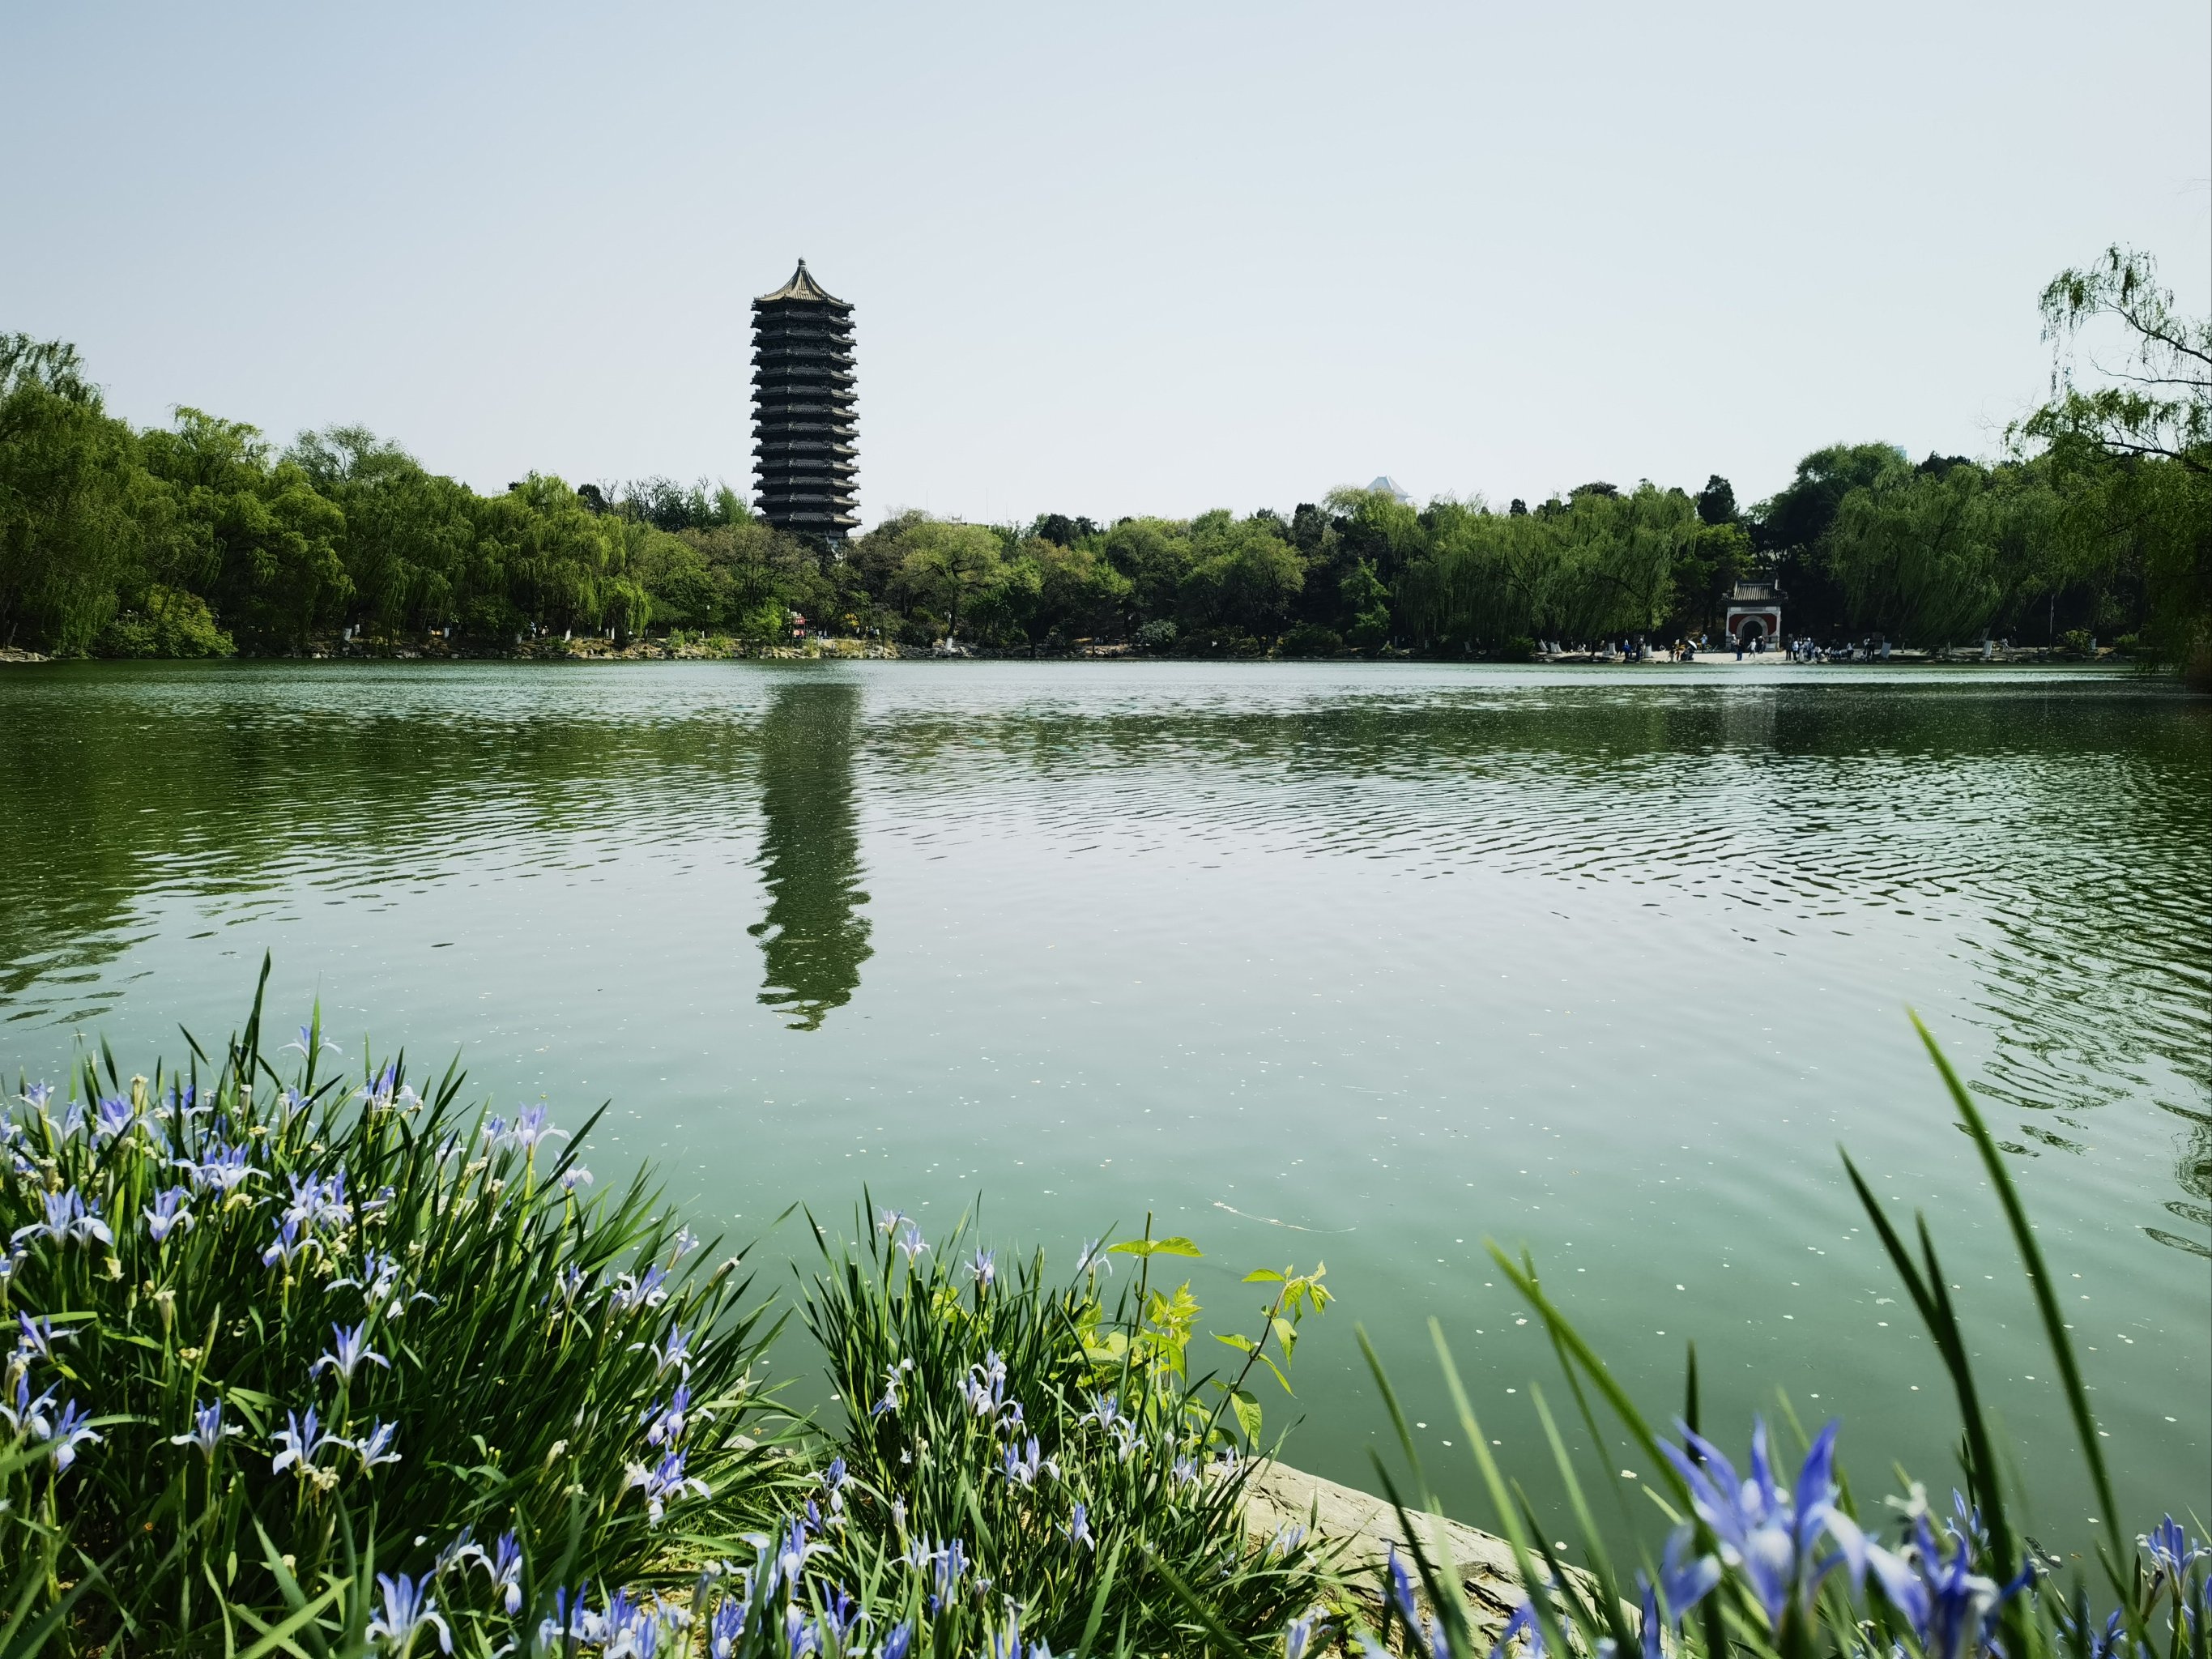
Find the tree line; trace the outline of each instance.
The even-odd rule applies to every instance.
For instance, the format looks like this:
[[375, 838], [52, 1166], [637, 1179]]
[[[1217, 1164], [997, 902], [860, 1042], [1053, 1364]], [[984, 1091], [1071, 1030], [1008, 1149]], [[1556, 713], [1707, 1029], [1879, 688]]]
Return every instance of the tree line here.
[[[1735, 581], [1756, 574], [1782, 584], [1788, 632], [1826, 639], [1877, 635], [1900, 645], [2127, 636], [2172, 659], [2206, 659], [2212, 623], [2212, 434], [2206, 428], [2212, 325], [2178, 316], [2144, 256], [2114, 250], [2098, 265], [2062, 274], [2042, 296], [2046, 328], [2060, 349], [2051, 400], [2009, 432], [2000, 459], [1909, 455], [1889, 443], [1837, 444], [1807, 455], [1784, 489], [1747, 507], [1718, 474], [1699, 489], [1594, 482], [1534, 505], [1440, 498], [1420, 508], [1382, 491], [1343, 489], [1285, 513], [1091, 520], [1050, 514], [1025, 525], [974, 525], [906, 512], [840, 545], [775, 530], [729, 488], [653, 478], [609, 487], [535, 474], [491, 495], [428, 471], [398, 445], [356, 427], [331, 427], [280, 448], [252, 426], [182, 407], [167, 426], [140, 429], [110, 414], [71, 346], [0, 335], [0, 642], [58, 655], [183, 656], [298, 652], [342, 631], [392, 642], [429, 634], [498, 647], [546, 633], [679, 631], [787, 641], [794, 626], [922, 644], [949, 636], [985, 646], [1054, 648], [1082, 638], [1212, 655], [1404, 650], [1448, 655], [1524, 655], [1535, 642], [1713, 635]], [[2105, 329], [2124, 340], [2128, 368], [2077, 383], [2069, 348]]]

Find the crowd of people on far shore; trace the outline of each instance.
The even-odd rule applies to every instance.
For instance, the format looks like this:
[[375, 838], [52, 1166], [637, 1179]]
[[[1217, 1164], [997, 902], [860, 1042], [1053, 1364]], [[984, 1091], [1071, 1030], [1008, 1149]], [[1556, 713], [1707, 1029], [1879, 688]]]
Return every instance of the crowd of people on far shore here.
[[[1771, 654], [1785, 654], [1792, 662], [1885, 662], [1891, 659], [1891, 642], [1881, 635], [1826, 642], [1805, 635], [1775, 641], [1761, 633], [1747, 629], [1714, 640], [1702, 633], [1662, 645], [1639, 636], [1590, 644], [1547, 641], [1538, 642], [1539, 655], [1547, 659], [1583, 656], [1594, 660], [1638, 662], [1662, 659], [1684, 663], [1731, 653], [1736, 661]], [[2013, 645], [2010, 640], [1981, 640], [1978, 656], [1984, 661], [2008, 658]], [[2096, 655], [2093, 639], [2087, 654]]]

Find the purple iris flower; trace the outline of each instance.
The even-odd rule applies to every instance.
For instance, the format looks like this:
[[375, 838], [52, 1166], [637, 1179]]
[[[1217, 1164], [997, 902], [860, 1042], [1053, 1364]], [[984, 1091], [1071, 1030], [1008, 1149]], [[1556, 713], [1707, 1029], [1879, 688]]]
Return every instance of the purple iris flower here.
[[655, 1263], [647, 1265], [641, 1279], [627, 1273], [620, 1276], [611, 1296], [611, 1304], [618, 1312], [628, 1313], [647, 1307], [657, 1307], [666, 1300], [667, 1292], [664, 1286], [667, 1275], [665, 1269]]
[[908, 1221], [893, 1242], [904, 1255], [910, 1268], [920, 1255], [930, 1249], [918, 1226]]
[[495, 1586], [503, 1592], [503, 1605], [510, 1618], [519, 1613], [521, 1603], [520, 1577], [522, 1558], [516, 1534], [510, 1530], [497, 1540], [491, 1555], [486, 1557], [479, 1551], [479, 1558]]
[[2212, 1551], [2198, 1541], [2188, 1540], [2182, 1526], [2169, 1515], [2154, 1532], [2139, 1537], [2139, 1544], [2148, 1552], [2154, 1567], [2178, 1585], [2197, 1560], [2212, 1559]]
[[343, 1053], [336, 1043], [325, 1038], [320, 1038], [310, 1026], [298, 1027], [298, 1039], [293, 1043], [285, 1045], [286, 1048], [294, 1049], [310, 1058], [319, 1053], [338, 1054]]
[[799, 1583], [806, 1560], [827, 1547], [809, 1541], [807, 1529], [803, 1521], [795, 1517], [778, 1540], [769, 1588], [780, 1582], [787, 1588], [794, 1588]]
[[1635, 1577], [1639, 1589], [1639, 1644], [1642, 1659], [1662, 1659], [1665, 1650], [1662, 1638], [1667, 1632], [1679, 1629], [1685, 1616], [1718, 1583], [1723, 1570], [1719, 1559], [1707, 1554], [1686, 1559], [1694, 1537], [1694, 1528], [1686, 1522], [1668, 1535], [1656, 1583], [1640, 1570]]
[[57, 1448], [54, 1457], [58, 1472], [66, 1472], [75, 1461], [76, 1445], [87, 1442], [100, 1442], [104, 1437], [89, 1427], [89, 1415], [73, 1401], [65, 1401], [48, 1431], [40, 1437], [55, 1443]]
[[374, 1304], [390, 1296], [397, 1285], [400, 1272], [400, 1263], [386, 1254], [371, 1249], [364, 1253], [358, 1277], [349, 1276], [331, 1279], [325, 1288], [329, 1291], [350, 1287], [361, 1290], [365, 1302]]
[[547, 1121], [548, 1109], [542, 1106], [533, 1106], [519, 1110], [514, 1123], [506, 1133], [506, 1143], [531, 1152], [542, 1142], [555, 1137], [568, 1139], [568, 1133], [550, 1127]]
[[295, 1260], [311, 1248], [317, 1248], [315, 1240], [302, 1230], [298, 1219], [288, 1218], [282, 1221], [276, 1236], [263, 1253], [262, 1259], [265, 1267], [273, 1267], [281, 1262], [289, 1270]]
[[102, 1097], [97, 1103], [93, 1128], [95, 1142], [115, 1140], [130, 1133], [138, 1122], [140, 1115], [135, 1104], [128, 1098], [118, 1096]]
[[1868, 1547], [1867, 1559], [1886, 1597], [1911, 1626], [1927, 1659], [1957, 1659], [1969, 1650], [1978, 1652], [1992, 1633], [2002, 1603], [2027, 1588], [2033, 1577], [2032, 1565], [2004, 1588], [1975, 1571], [1971, 1540], [1956, 1536], [1949, 1554], [1945, 1555], [1924, 1515], [1916, 1516], [1914, 1537], [1895, 1554], [1877, 1546]]
[[365, 1320], [349, 1329], [333, 1324], [334, 1351], [324, 1353], [309, 1370], [311, 1377], [327, 1367], [337, 1370], [343, 1381], [349, 1382], [362, 1363], [373, 1363], [389, 1370], [389, 1359], [368, 1349]]
[[1323, 1621], [1324, 1615], [1317, 1608], [1303, 1618], [1292, 1620], [1285, 1631], [1284, 1643], [1284, 1659], [1303, 1659], [1316, 1632]]
[[899, 1406], [898, 1390], [901, 1385], [902, 1372], [913, 1370], [913, 1362], [909, 1357], [886, 1369], [884, 1397], [872, 1407], [871, 1416], [896, 1412]]
[[1067, 1530], [1067, 1535], [1071, 1548], [1087, 1547], [1096, 1550], [1095, 1540], [1088, 1522], [1086, 1505], [1079, 1500], [1073, 1504]]
[[2110, 1616], [2101, 1632], [2088, 1632], [2085, 1650], [2088, 1659], [2109, 1659], [2125, 1651], [2125, 1634], [2124, 1614], [2116, 1609]]
[[246, 1150], [243, 1146], [226, 1146], [218, 1140], [204, 1148], [202, 1160], [176, 1159], [173, 1164], [191, 1174], [195, 1184], [200, 1190], [218, 1190], [227, 1197], [246, 1180], [258, 1177], [263, 1173], [250, 1164]]
[[282, 1474], [287, 1468], [296, 1467], [303, 1476], [313, 1468], [315, 1460], [325, 1448], [338, 1442], [337, 1437], [323, 1431], [316, 1410], [311, 1407], [303, 1416], [287, 1411], [288, 1426], [275, 1434], [274, 1440], [282, 1448], [272, 1460], [271, 1474]]
[[599, 1634], [597, 1639], [602, 1642], [610, 1641], [635, 1620], [641, 1609], [628, 1595], [626, 1589], [617, 1587], [610, 1594], [602, 1611], [598, 1616]]
[[1657, 1588], [1664, 1600], [1670, 1620], [1677, 1626], [1692, 1607], [1717, 1586], [1722, 1576], [1722, 1563], [1711, 1554], [1688, 1558], [1695, 1530], [1686, 1523], [1671, 1533], [1664, 1548]]
[[1638, 1626], [1640, 1659], [1664, 1659], [1662, 1637], [1666, 1626], [1662, 1617], [1656, 1587], [1649, 1577], [1639, 1571], [1636, 1577], [1640, 1588]]
[[1141, 1435], [1135, 1423], [1126, 1416], [1116, 1419], [1111, 1425], [1112, 1434], [1115, 1441], [1118, 1461], [1126, 1464], [1130, 1461], [1141, 1442]]
[[369, 1620], [366, 1633], [403, 1654], [418, 1632], [427, 1626], [435, 1629], [441, 1652], [452, 1653], [451, 1632], [429, 1593], [433, 1575], [426, 1573], [417, 1581], [401, 1576], [378, 1574], [377, 1582], [382, 1602], [382, 1610]]
[[990, 1350], [982, 1363], [971, 1364], [963, 1390], [971, 1412], [977, 1416], [992, 1416], [996, 1414], [1004, 1398], [1007, 1373], [1006, 1363], [997, 1351]]
[[170, 1232], [180, 1226], [188, 1229], [193, 1224], [194, 1216], [185, 1201], [189, 1196], [189, 1189], [180, 1186], [168, 1188], [155, 1195], [154, 1206], [143, 1212], [149, 1237], [157, 1246], [164, 1243]]
[[352, 1208], [344, 1198], [345, 1174], [341, 1168], [326, 1178], [288, 1176], [292, 1198], [282, 1213], [286, 1220], [295, 1221], [310, 1230], [319, 1227], [343, 1228], [352, 1220]]
[[745, 1602], [732, 1597], [724, 1597], [717, 1604], [708, 1626], [708, 1659], [732, 1659], [741, 1635], [749, 1609]]
[[632, 1469], [629, 1484], [644, 1488], [650, 1524], [658, 1524], [663, 1517], [666, 1506], [689, 1492], [702, 1498], [710, 1492], [703, 1480], [685, 1475], [686, 1454], [678, 1449], [667, 1453], [651, 1471], [639, 1465]]
[[860, 1620], [860, 1610], [855, 1599], [841, 1586], [831, 1586], [828, 1604], [813, 1624], [811, 1651], [823, 1653], [843, 1652], [849, 1644], [853, 1630]]
[[1393, 1601], [1409, 1630], [1418, 1632], [1420, 1627], [1420, 1617], [1410, 1573], [1397, 1553], [1394, 1543], [1389, 1549], [1387, 1565]]
[[933, 1595], [932, 1598], [932, 1612], [957, 1592], [969, 1565], [963, 1540], [957, 1537], [948, 1540], [933, 1562]]
[[679, 1443], [686, 1427], [690, 1395], [688, 1384], [679, 1384], [673, 1392], [668, 1407], [664, 1412], [656, 1402], [641, 1415], [641, 1420], [647, 1425], [646, 1443], [651, 1446], [674, 1445]]
[[1025, 1449], [1021, 1455], [1010, 1444], [1004, 1452], [1005, 1472], [1009, 1480], [1027, 1489], [1032, 1488], [1040, 1477], [1048, 1474], [1056, 1479], [1059, 1472], [1054, 1460], [1041, 1455], [1038, 1437], [1030, 1435], [1027, 1440]]
[[49, 1413], [53, 1402], [53, 1391], [50, 1389], [33, 1399], [28, 1389], [27, 1370], [18, 1372], [15, 1387], [13, 1405], [0, 1404], [0, 1417], [5, 1417], [13, 1434], [44, 1440], [52, 1437], [53, 1422]]
[[679, 1326], [672, 1326], [660, 1345], [638, 1344], [633, 1348], [641, 1348], [654, 1358], [656, 1378], [671, 1370], [679, 1368], [683, 1375], [688, 1377], [691, 1358], [689, 1345], [689, 1334]]
[[[1526, 1659], [1543, 1659], [1547, 1648], [1540, 1625], [1536, 1617], [1532, 1603], [1525, 1601], [1512, 1614], [1490, 1652], [1490, 1659], [1504, 1659], [1516, 1638], [1526, 1637], [1528, 1643]], [[1438, 1659], [1442, 1659], [1443, 1650], [1439, 1639], [1434, 1649]]]
[[911, 1621], [902, 1621], [888, 1632], [880, 1646], [879, 1659], [906, 1659], [911, 1649], [915, 1632]]
[[19, 1310], [18, 1356], [35, 1355], [50, 1364], [55, 1363], [52, 1343], [73, 1337], [79, 1328], [66, 1328], [56, 1330], [50, 1316], [36, 1316]]
[[397, 1427], [395, 1424], [380, 1421], [374, 1424], [371, 1433], [349, 1443], [361, 1458], [364, 1474], [380, 1464], [401, 1462], [401, 1455], [392, 1449], [396, 1439]]
[[1110, 1276], [1114, 1270], [1114, 1264], [1103, 1247], [1103, 1239], [1085, 1241], [1080, 1250], [1075, 1271], [1079, 1276], [1094, 1275], [1102, 1271]]
[[541, 1621], [538, 1635], [541, 1648], [551, 1647], [556, 1641], [584, 1644], [592, 1642], [595, 1620], [587, 1605], [588, 1583], [573, 1595], [564, 1587], [556, 1587], [553, 1614]]
[[52, 1237], [59, 1245], [75, 1242], [85, 1245], [96, 1239], [112, 1247], [112, 1235], [100, 1215], [97, 1200], [88, 1202], [74, 1187], [61, 1192], [43, 1194], [44, 1221], [17, 1229], [11, 1237], [11, 1244], [41, 1237]]
[[785, 1645], [787, 1659], [805, 1659], [816, 1653], [820, 1645], [820, 1632], [808, 1624], [804, 1613], [797, 1605], [786, 1607], [784, 1616], [785, 1628]]
[[[1685, 1428], [1694, 1456], [1668, 1443], [1660, 1447], [1691, 1489], [1694, 1509], [1721, 1541], [1723, 1559], [1741, 1568], [1775, 1628], [1779, 1629], [1793, 1597], [1808, 1608], [1823, 1578], [1838, 1565], [1848, 1565], [1856, 1583], [1868, 1565], [1868, 1543], [1859, 1527], [1834, 1505], [1833, 1455], [1839, 1423], [1829, 1422], [1816, 1438], [1795, 1482], [1794, 1492], [1783, 1492], [1773, 1477], [1763, 1420], [1754, 1419], [1750, 1478], [1741, 1480], [1719, 1449]], [[1825, 1537], [1838, 1547], [1822, 1556], [1818, 1548]]]
[[974, 1254], [969, 1265], [979, 1286], [988, 1289], [994, 1285], [995, 1281], [995, 1252], [978, 1248]]
[[216, 1451], [224, 1437], [245, 1432], [240, 1427], [224, 1425], [222, 1403], [219, 1398], [214, 1404], [203, 1407], [196, 1404], [192, 1429], [188, 1432], [169, 1437], [170, 1444], [196, 1446], [209, 1462], [212, 1462]]

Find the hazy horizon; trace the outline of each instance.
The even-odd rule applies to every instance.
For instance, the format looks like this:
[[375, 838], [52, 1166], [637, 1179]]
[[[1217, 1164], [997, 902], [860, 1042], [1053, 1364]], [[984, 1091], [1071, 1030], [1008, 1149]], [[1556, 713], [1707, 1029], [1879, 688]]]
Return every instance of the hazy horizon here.
[[2204, 6], [2144, 2], [2083, 18], [2073, 8], [1876, 5], [1814, 20], [1749, 4], [1513, 13], [1487, 8], [1125, 7], [1107, 16], [972, 7], [951, 20], [874, 5], [846, 11], [404, 7], [343, 14], [234, 6], [217, 19], [139, 6], [8, 14], [0, 33], [14, 64], [0, 200], [15, 234], [0, 278], [0, 327], [75, 341], [116, 411], [143, 424], [184, 404], [258, 425], [281, 443], [302, 428], [360, 422], [483, 490], [537, 469], [581, 483], [659, 474], [750, 486], [749, 300], [781, 284], [799, 257], [857, 312], [863, 519], [908, 506], [980, 520], [1281, 507], [1387, 473], [1413, 494], [1539, 498], [1594, 478], [1698, 485], [1719, 471], [1747, 503], [1780, 487], [1803, 452], [1840, 440], [1985, 456], [2048, 383], [2035, 296], [2051, 276], [2118, 241], [2149, 251], [2189, 312], [2212, 288], [2212, 26]]

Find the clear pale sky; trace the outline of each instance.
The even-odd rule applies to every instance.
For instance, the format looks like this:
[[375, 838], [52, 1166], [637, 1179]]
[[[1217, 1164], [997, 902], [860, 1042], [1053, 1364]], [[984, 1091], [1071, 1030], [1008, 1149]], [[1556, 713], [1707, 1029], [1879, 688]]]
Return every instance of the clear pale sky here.
[[1414, 493], [1538, 497], [1595, 478], [1698, 484], [1719, 471], [1747, 501], [1778, 488], [1805, 450], [1842, 439], [1985, 455], [2048, 380], [2034, 300], [2049, 276], [2119, 240], [2148, 249], [2191, 311], [2212, 304], [2212, 27], [2203, 0], [2067, 3], [1236, 5], [52, 6], [0, 5], [0, 327], [76, 341], [117, 410], [143, 423], [189, 403], [289, 437], [303, 427], [358, 421], [485, 489], [536, 469], [584, 482], [658, 472], [750, 485], [749, 298], [780, 285], [799, 257], [857, 310], [864, 516], [910, 505], [974, 519], [1282, 507], [1386, 471]]

